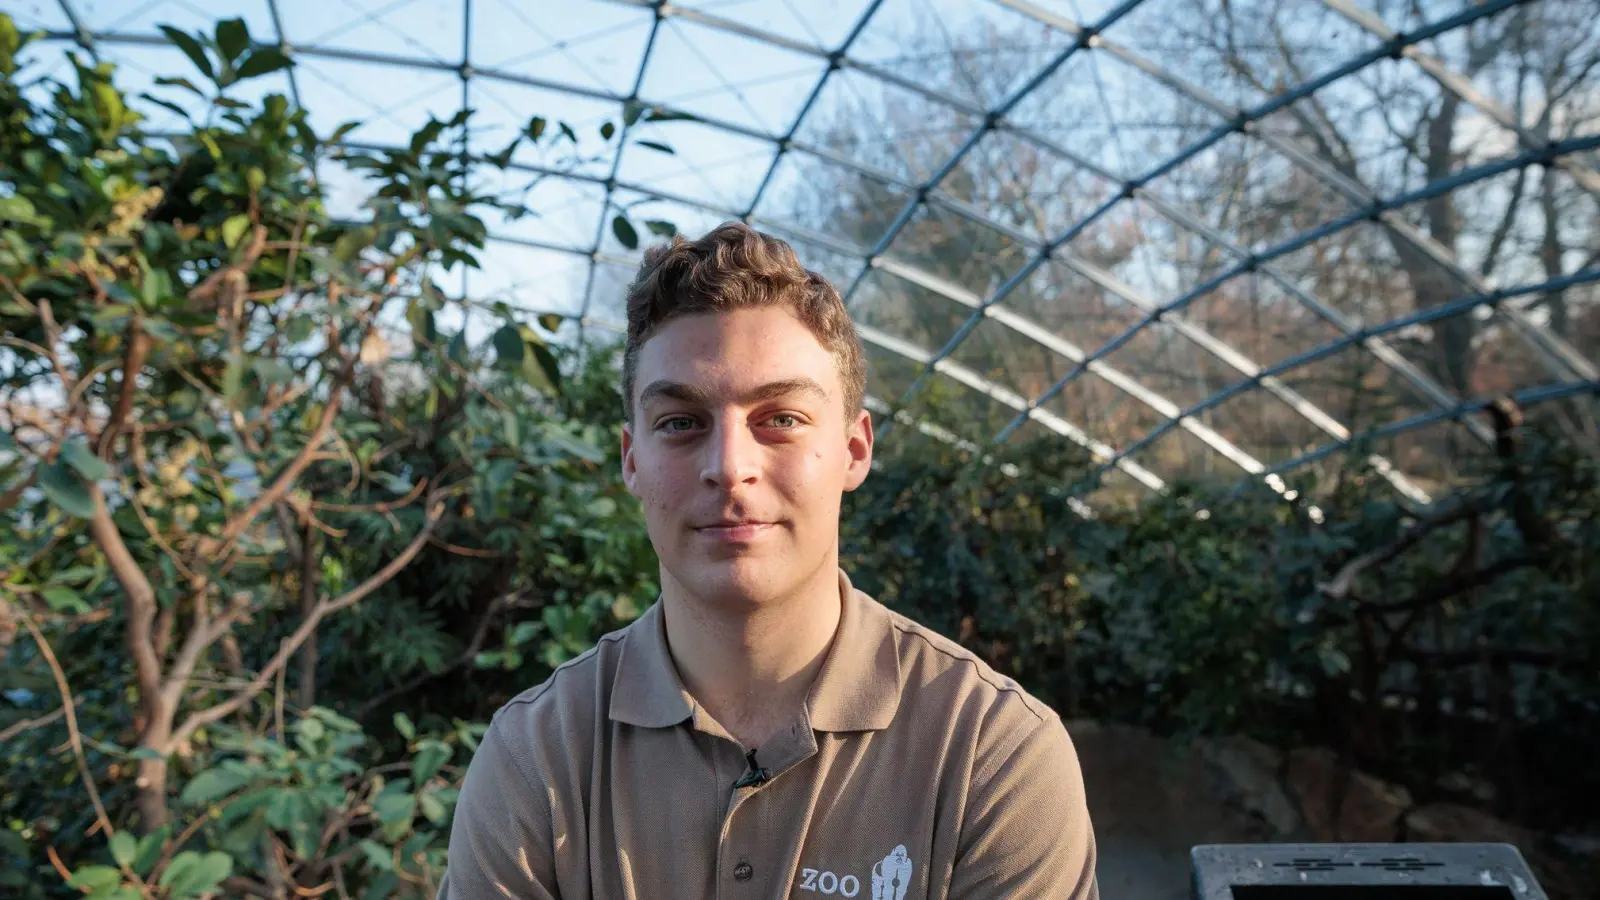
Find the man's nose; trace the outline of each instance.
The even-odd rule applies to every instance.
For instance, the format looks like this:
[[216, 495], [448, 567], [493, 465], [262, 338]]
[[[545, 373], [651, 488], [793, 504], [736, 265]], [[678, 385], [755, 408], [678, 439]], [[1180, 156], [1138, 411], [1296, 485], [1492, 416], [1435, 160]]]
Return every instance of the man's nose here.
[[759, 469], [758, 464], [760, 449], [749, 429], [727, 421], [719, 421], [705, 445], [705, 455], [701, 477], [708, 485], [729, 490], [735, 485], [753, 483], [757, 480]]

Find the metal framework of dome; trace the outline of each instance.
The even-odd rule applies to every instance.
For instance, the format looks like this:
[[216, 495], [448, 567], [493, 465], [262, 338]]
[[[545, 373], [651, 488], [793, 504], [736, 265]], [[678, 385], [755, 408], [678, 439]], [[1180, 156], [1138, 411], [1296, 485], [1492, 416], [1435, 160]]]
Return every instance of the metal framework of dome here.
[[[1359, 5], [1357, 0], [823, 0], [521, 3], [516, 0], [226, 0], [24, 0], [18, 24], [43, 30], [53, 53], [78, 45], [141, 78], [185, 67], [155, 26], [207, 27], [219, 17], [243, 16], [257, 39], [280, 44], [297, 64], [274, 85], [326, 119], [364, 119], [350, 139], [381, 147], [433, 116], [472, 106], [513, 128], [533, 113], [574, 123], [576, 148], [629, 102], [687, 116], [656, 126], [675, 152], [621, 140], [571, 166], [519, 155], [512, 169], [536, 177], [541, 219], [496, 229], [495, 250], [462, 288], [572, 315], [590, 328], [618, 328], [620, 293], [636, 260], [608, 230], [614, 208], [641, 208], [690, 232], [736, 218], [789, 238], [807, 263], [835, 280], [858, 322], [872, 362], [870, 408], [888, 420], [976, 448], [1043, 428], [1089, 449], [1105, 474], [1160, 490], [1176, 475], [1224, 463], [1287, 492], [1280, 474], [1360, 443], [1381, 474], [1412, 499], [1427, 502], [1445, 447], [1492, 438], [1475, 412], [1503, 392], [1528, 405], [1550, 401], [1581, 428], [1593, 429], [1600, 236], [1600, 42], [1579, 1], [1535, 0]], [[903, 410], [935, 380], [965, 403], [962, 420], [925, 422]], [[1528, 76], [1556, 52], [1591, 60], [1573, 82]]]

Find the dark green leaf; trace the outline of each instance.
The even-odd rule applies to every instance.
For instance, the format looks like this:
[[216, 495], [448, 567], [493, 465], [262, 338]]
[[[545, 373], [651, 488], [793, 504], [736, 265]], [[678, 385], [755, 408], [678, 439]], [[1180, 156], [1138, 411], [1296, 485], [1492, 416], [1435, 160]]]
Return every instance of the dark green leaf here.
[[232, 858], [226, 853], [214, 851], [202, 855], [193, 851], [184, 851], [174, 858], [159, 880], [159, 884], [168, 888], [172, 897], [192, 897], [213, 889], [232, 872]]
[[169, 77], [165, 76], [154, 78], [154, 84], [161, 86], [171, 86], [184, 88], [193, 93], [202, 99], [207, 99], [207, 95], [199, 88], [187, 79], [180, 77]]
[[252, 223], [249, 216], [245, 214], [237, 214], [226, 219], [221, 228], [222, 237], [225, 245], [231, 249], [236, 247], [247, 229], [251, 227]]
[[148, 876], [161, 856], [165, 842], [172, 832], [170, 823], [139, 839], [136, 853], [131, 865], [135, 872], [143, 876]]
[[86, 485], [71, 467], [59, 461], [39, 469], [38, 485], [52, 503], [70, 515], [81, 518], [90, 518], [94, 513], [95, 507]]
[[[532, 352], [531, 359], [525, 361], [524, 373], [531, 384], [558, 392], [561, 392], [561, 376], [558, 362], [548, 347], [541, 343], [530, 344]], [[529, 364], [537, 366], [537, 373], [529, 371]]]
[[575, 131], [567, 123], [563, 122], [558, 125], [562, 135], [575, 144], [579, 141]]
[[[247, 816], [268, 805], [282, 790], [278, 787], [268, 787], [262, 789], [241, 794], [238, 798], [227, 804], [219, 817], [220, 821], [229, 822]], [[275, 748], [280, 746], [274, 743]]]
[[251, 776], [247, 772], [221, 767], [215, 767], [201, 772], [186, 784], [180, 796], [180, 803], [189, 806], [203, 806], [231, 794], [251, 781]]
[[314, 808], [309, 804], [303, 791], [290, 789], [280, 789], [267, 803], [267, 823], [273, 827], [287, 830], [302, 822], [315, 813]]
[[604, 463], [606, 457], [604, 452], [590, 444], [573, 439], [564, 435], [551, 435], [548, 441], [550, 445], [564, 452], [594, 464]]
[[79, 614], [89, 611], [89, 606], [85, 603], [77, 592], [69, 588], [60, 586], [53, 586], [43, 590], [41, 594], [47, 605], [53, 611], [72, 614]]
[[672, 111], [657, 108], [652, 110], [646, 121], [652, 122], [683, 121], [700, 121], [699, 117], [686, 112]]
[[109, 842], [110, 849], [113, 859], [120, 865], [131, 865], [137, 854], [137, 841], [131, 833], [124, 830], [116, 833]]
[[369, 864], [380, 871], [393, 871], [393, 856], [390, 850], [383, 847], [370, 839], [363, 839], [359, 845]]
[[223, 108], [235, 110], [250, 108], [248, 103], [225, 96], [218, 96], [212, 100], [213, 105]]
[[435, 119], [431, 119], [428, 123], [414, 133], [411, 139], [409, 147], [412, 154], [417, 154], [438, 138], [446, 127], [446, 123]]
[[177, 329], [169, 322], [164, 320], [147, 318], [141, 321], [141, 328], [145, 333], [158, 340], [168, 342], [179, 341], [180, 335]]
[[248, 29], [242, 18], [232, 18], [218, 22], [215, 31], [216, 42], [225, 59], [231, 62], [236, 62], [249, 46], [250, 40]]
[[186, 110], [174, 103], [154, 96], [148, 93], [140, 93], [140, 98], [163, 108], [177, 115], [186, 120], [189, 120], [189, 114]]
[[344, 136], [361, 125], [360, 121], [346, 121], [337, 127], [330, 135], [325, 142], [330, 145], [339, 143]]
[[447, 812], [444, 805], [432, 791], [421, 795], [419, 799], [419, 807], [423, 815], [432, 823], [436, 825], [442, 824]]
[[447, 350], [448, 357], [458, 365], [464, 365], [467, 361], [467, 344], [464, 330], [456, 333], [449, 343]]
[[93, 891], [120, 884], [121, 880], [121, 874], [116, 868], [100, 865], [93, 865], [77, 868], [69, 882], [69, 886], [82, 890]]
[[436, 774], [441, 766], [450, 760], [452, 752], [449, 746], [434, 739], [423, 743], [413, 759], [412, 768], [412, 780], [419, 787]]
[[607, 121], [600, 126], [599, 132], [603, 139], [608, 140], [615, 134], [616, 130], [614, 123]]
[[530, 121], [524, 132], [531, 140], [538, 141], [545, 131], [548, 122], [542, 117], [535, 116]]
[[618, 215], [613, 218], [612, 225], [613, 233], [621, 244], [628, 249], [632, 250], [638, 247], [638, 234], [634, 227], [625, 216]]
[[552, 313], [548, 313], [539, 316], [537, 320], [542, 327], [547, 331], [554, 332], [558, 330], [565, 319], [563, 315]]
[[40, 221], [36, 213], [34, 205], [26, 197], [12, 196], [0, 198], [0, 220], [6, 220], [28, 224], [34, 224]]
[[393, 722], [397, 731], [408, 741], [415, 739], [415, 728], [409, 717], [404, 712], [396, 712], [393, 717]]
[[676, 225], [670, 222], [662, 220], [647, 220], [645, 223], [646, 227], [654, 234], [669, 238], [675, 236], [678, 232]]
[[85, 478], [91, 481], [98, 481], [110, 476], [112, 470], [89, 449], [85, 441], [81, 438], [71, 440], [63, 445], [60, 452], [60, 459], [69, 464]]
[[492, 340], [497, 356], [495, 364], [496, 368], [512, 370], [522, 365], [525, 352], [525, 344], [522, 336], [515, 325], [504, 325], [494, 333]]
[[294, 62], [278, 49], [267, 47], [254, 49], [238, 69], [238, 75], [240, 79], [252, 78], [292, 67]]
[[414, 808], [414, 798], [409, 792], [386, 790], [375, 798], [373, 805], [380, 821], [386, 824], [405, 822], [409, 822], [412, 817]]
[[175, 45], [209, 78], [215, 78], [213, 67], [206, 53], [197, 40], [188, 34], [170, 26], [160, 25], [160, 29], [167, 37]]
[[651, 140], [639, 140], [636, 145], [668, 154], [675, 154], [675, 151], [669, 146], [663, 143]]

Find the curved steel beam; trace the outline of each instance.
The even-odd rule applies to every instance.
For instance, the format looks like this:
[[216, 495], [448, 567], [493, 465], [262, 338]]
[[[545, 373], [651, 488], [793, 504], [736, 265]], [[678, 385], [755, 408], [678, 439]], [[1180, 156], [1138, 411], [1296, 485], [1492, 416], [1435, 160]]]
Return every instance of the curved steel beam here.
[[[1504, 130], [1512, 133], [1523, 146], [1532, 150], [1544, 150], [1551, 142], [1527, 129], [1517, 120], [1516, 115], [1479, 89], [1470, 78], [1453, 70], [1441, 60], [1424, 52], [1413, 43], [1401, 52], [1444, 89], [1475, 107]], [[1358, 6], [1350, 0], [1321, 0], [1326, 6], [1381, 40], [1390, 41], [1397, 35], [1379, 15]], [[1569, 157], [1556, 157], [1551, 163], [1568, 172], [1575, 182], [1596, 198], [1600, 200], [1600, 175], [1577, 160]]]
[[[983, 111], [960, 100], [941, 93], [922, 89], [918, 85], [902, 83], [904, 79], [896, 81], [897, 76], [893, 76], [892, 73], [885, 73], [870, 66], [857, 63], [844, 57], [842, 50], [833, 55], [819, 49], [778, 38], [772, 42], [779, 46], [789, 46], [789, 48], [818, 55], [826, 55], [835, 65], [830, 67], [830, 73], [834, 67], [847, 66], [859, 69], [872, 76], [882, 78], [891, 83], [896, 83], [903, 87], [913, 90], [931, 100], [943, 103], [970, 114], [979, 114]], [[727, 30], [734, 31], [759, 40], [767, 40], [775, 38], [774, 36], [716, 17], [697, 13], [686, 17], [698, 20], [713, 27], [718, 27]], [[1048, 67], [1028, 85], [1023, 88], [1011, 102], [1013, 104], [1039, 83], [1072, 52], [1080, 47], [1098, 43], [1098, 35], [1085, 33], [1087, 40], [1082, 40], [1076, 45], [1061, 55], [1052, 65]], [[351, 51], [330, 51], [323, 47], [316, 55], [341, 56], [345, 58], [362, 58], [377, 62], [388, 62], [405, 64], [406, 61], [394, 58], [380, 58], [374, 54], [363, 54]], [[865, 167], [860, 166], [842, 158], [823, 152], [817, 152], [817, 155], [836, 163], [845, 165], [862, 173], [874, 177], [884, 177], [883, 173], [866, 171]], [[555, 83], [544, 84], [535, 79], [529, 79], [518, 76], [505, 75], [502, 80], [515, 81], [525, 83], [539, 83], [544, 86], [575, 93], [586, 93], [580, 90], [573, 90], [571, 86]], [[985, 126], [979, 131], [980, 135], [994, 127], [1005, 127], [1026, 137], [1030, 137], [1025, 130], [1012, 127], [996, 121], [997, 117], [986, 117]], [[698, 203], [682, 198], [667, 196], [658, 191], [644, 190], [646, 194], [662, 196], [666, 199], [670, 199], [676, 202], [687, 202], [688, 205], [706, 208], [705, 204]], [[763, 137], [769, 140], [775, 140], [769, 135], [765, 135], [749, 129], [745, 129], [732, 125], [728, 130], [746, 134], [753, 137]], [[938, 180], [938, 175], [936, 178], [927, 185], [923, 186], [919, 193], [920, 197], [930, 197], [935, 200], [939, 200], [932, 190], [932, 184]], [[988, 219], [980, 213], [980, 220], [993, 228], [999, 224]], [[477, 73], [479, 77], [496, 78], [495, 73], [486, 72]], [[780, 156], [785, 148], [783, 138], [775, 139], [779, 144]], [[809, 150], [814, 152], [822, 148], [810, 148], [803, 146], [794, 147], [804, 152]], [[429, 64], [424, 63], [424, 67], [433, 68], [449, 68], [449, 66]], [[965, 153], [975, 141], [976, 135], [973, 140], [969, 140], [967, 146], [962, 149], [961, 154]], [[588, 92], [600, 96], [605, 96], [609, 99], [620, 99], [598, 92]], [[1134, 4], [1130, 3], [1123, 11], [1115, 14], [1121, 16], [1127, 9], [1131, 9]], [[778, 225], [784, 230], [793, 231], [793, 226]], [[951, 169], [952, 165], [948, 165], [941, 171], [940, 176]], [[727, 123], [708, 123], [715, 127], [723, 127]], [[151, 42], [164, 44], [164, 40], [158, 38]], [[763, 191], [765, 187], [765, 181], [770, 181], [771, 171], [769, 170], [768, 177], [764, 180]], [[1165, 74], [1156, 69], [1154, 74], [1160, 77]], [[815, 94], [820, 91], [820, 84], [818, 90], [813, 92], [811, 100], [815, 101]], [[916, 204], [913, 202], [907, 206], [913, 211]], [[884, 247], [892, 237], [887, 240], [879, 241]], [[748, 212], [740, 218], [751, 218]], [[858, 23], [858, 31], [861, 24], [865, 24], [866, 16], [861, 23]], [[607, 184], [609, 190], [615, 183]], [[603, 228], [604, 216], [602, 216], [601, 227]], [[899, 226], [903, 227], [904, 221], [900, 221]], [[773, 165], [775, 168], [777, 161], [775, 157]], [[636, 3], [633, 5], [652, 5]], [[1169, 161], [1169, 167], [1175, 164]], [[718, 210], [726, 214], [727, 210]], [[641, 74], [644, 68], [641, 64]], [[1413, 39], [1420, 39], [1414, 35]], [[868, 269], [863, 269], [864, 274]], [[791, 129], [791, 137], [794, 129]], [[1001, 231], [1005, 230], [1001, 225]], [[462, 68], [466, 69], [465, 63]], [[598, 251], [598, 241], [596, 248]]]
[[[1158, 308], [1090, 355], [1090, 359], [1099, 359], [1117, 350], [1146, 327], [1172, 311], [1181, 309], [1235, 277], [1361, 222], [1377, 218], [1392, 210], [1496, 175], [1514, 168], [1531, 165], [1538, 161], [1541, 155], [1528, 154], [1467, 169], [1388, 201], [1380, 201], [1325, 223], [1312, 231], [1304, 232], [1267, 249], [1247, 255], [1233, 267], [1196, 286], [1168, 304]], [[1037, 402], [1047, 402], [1082, 373], [1081, 366], [1067, 374], [1041, 396]], [[1600, 147], [1600, 136], [1569, 143], [1578, 148]], [[1478, 294], [1492, 294], [1492, 290], [1478, 290]]]
[[[1251, 256], [1231, 269], [1216, 276], [1166, 305], [1149, 308], [1145, 317], [1095, 351], [1038, 398], [1035, 403], [1046, 403], [1085, 371], [1089, 364], [1114, 352], [1156, 321], [1173, 319], [1171, 312], [1180, 309], [1259, 262], [1269, 261], [1356, 223], [1377, 217], [1385, 206], [1410, 204], [1423, 196], [1452, 189], [1460, 184], [1482, 179], [1502, 170], [1503, 163], [1494, 163], [1461, 172], [1384, 204], [1356, 212], [1324, 224], [1316, 233], [1306, 233]], [[1275, 389], [1281, 382], [1267, 371], [1250, 372], [1240, 369], [1250, 383], [1256, 383], [1282, 398], [1287, 388]], [[1497, 297], [1492, 307], [1501, 308], [1500, 300], [1520, 294], [1514, 292], [1501, 296], [1491, 289], [1477, 292], [1481, 296]], [[1008, 435], [1021, 423], [1014, 419], [1003, 433]], [[1339, 439], [1347, 439], [1348, 433], [1327, 432]], [[1351, 343], [1361, 339], [1348, 336], [1344, 340]], [[1386, 462], [1377, 466], [1387, 474]], [[1600, 147], [1600, 136], [1590, 140]], [[1517, 158], [1529, 164], [1527, 155]], [[1109, 283], [1094, 280], [1109, 288]], [[1085, 271], [1081, 265], [1074, 268]]]
[[[1277, 465], [1273, 470], [1273, 475], [1303, 466], [1339, 451], [1355, 443], [1399, 434], [1448, 419], [1458, 418], [1487, 408], [1494, 400], [1481, 398], [1462, 403], [1452, 410], [1426, 413], [1357, 434], [1346, 440], [1331, 443]], [[1600, 394], [1600, 380], [1588, 380], [1535, 387], [1511, 393], [1511, 398], [1520, 406], [1526, 407], [1549, 401], [1585, 394]]]
[[[942, 374], [1012, 409], [1023, 410], [1027, 405], [1026, 399], [964, 366], [947, 359], [933, 363], [931, 354], [908, 341], [888, 334], [870, 326], [857, 324], [857, 329], [863, 340], [912, 362], [933, 366]], [[1093, 438], [1064, 418], [1040, 409], [1033, 409], [1029, 414], [1035, 421], [1084, 448], [1098, 461], [1111, 461], [1115, 454], [1115, 448]], [[1158, 476], [1130, 460], [1122, 459], [1109, 463], [1150, 489], [1160, 491], [1165, 489], [1165, 482]]]
[[[1386, 44], [1386, 48], [1364, 55], [1264, 104], [1247, 114], [1254, 119], [1265, 115], [1369, 64], [1373, 60], [1393, 54]], [[457, 68], [443, 62], [324, 47], [310, 47], [293, 50], [303, 55], [447, 71]], [[862, 175], [919, 191], [946, 206], [936, 190], [914, 185], [820, 147], [790, 140], [786, 147], [813, 155]], [[471, 71], [470, 77], [533, 86], [603, 100], [620, 102], [626, 99], [620, 95], [569, 84], [487, 69]], [[1470, 9], [1405, 37], [1405, 41], [1421, 40], [1489, 14], [1521, 0], [1492, 0], [1491, 4]], [[1148, 183], [1237, 129], [1225, 126], [1145, 176], [1124, 186], [1124, 195], [1136, 194]], [[1044, 12], [1018, 0], [997, 0], [1056, 27], [1070, 30], [1098, 46], [1105, 44], [1097, 36], [1069, 21]], [[698, 117], [704, 125], [730, 133], [778, 143], [780, 156], [784, 149], [783, 139], [733, 123]], [[1071, 154], [1051, 140], [1002, 121], [993, 125], [1071, 159]], [[108, 42], [158, 45], [167, 43], [164, 37], [113, 33], [98, 36]], [[1073, 237], [1111, 207], [1109, 203], [1073, 228], [1066, 239]], [[739, 33], [760, 38], [764, 33], [739, 26]], [[46, 36], [61, 40], [74, 39], [72, 34], [53, 32]], [[992, 227], [1005, 227], [980, 213], [982, 223]], [[649, 6], [643, 2], [630, 2], [636, 6]], [[854, 66], [870, 72], [872, 67]], [[1419, 383], [1419, 389], [1433, 393]]]
[[[622, 130], [618, 137], [618, 145], [607, 176], [603, 182], [604, 193], [592, 247], [591, 258], [580, 308], [582, 316], [586, 317], [590, 307], [599, 254], [603, 243], [607, 220], [613, 200], [617, 176], [626, 146], [625, 139], [633, 124], [624, 119]], [[652, 5], [655, 13], [630, 93], [625, 102], [637, 100], [664, 16], [663, 8], [665, 0], [660, 0]]]
[[[1561, 277], [1498, 290], [1490, 294], [1473, 295], [1385, 322], [1381, 325], [1363, 329], [1361, 334], [1342, 337], [1283, 360], [1262, 371], [1261, 377], [1280, 375], [1334, 355], [1373, 337], [1440, 320], [1471, 311], [1480, 306], [1493, 306], [1515, 297], [1561, 290], [1578, 285], [1600, 281], [1600, 268], [1590, 268]], [[1180, 415], [1168, 420], [1137, 441], [1119, 451], [1120, 455], [1131, 457], [1178, 425], [1256, 386], [1260, 378], [1247, 378], [1182, 411]], [[1461, 408], [1466, 401], [1461, 401], [1440, 411], [1446, 414]], [[1378, 457], [1368, 457], [1380, 471], [1387, 462]]]

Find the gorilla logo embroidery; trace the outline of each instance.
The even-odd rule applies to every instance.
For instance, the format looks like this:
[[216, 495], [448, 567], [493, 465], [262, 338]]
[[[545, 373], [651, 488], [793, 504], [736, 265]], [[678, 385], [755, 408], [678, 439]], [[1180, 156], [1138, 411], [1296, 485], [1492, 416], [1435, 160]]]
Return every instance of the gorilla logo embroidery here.
[[904, 845], [898, 845], [885, 858], [874, 865], [872, 871], [872, 900], [905, 900], [912, 872], [912, 863], [908, 856]]

